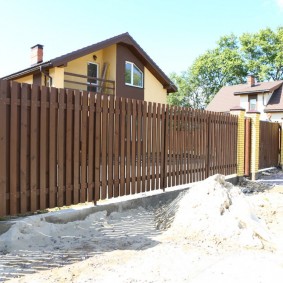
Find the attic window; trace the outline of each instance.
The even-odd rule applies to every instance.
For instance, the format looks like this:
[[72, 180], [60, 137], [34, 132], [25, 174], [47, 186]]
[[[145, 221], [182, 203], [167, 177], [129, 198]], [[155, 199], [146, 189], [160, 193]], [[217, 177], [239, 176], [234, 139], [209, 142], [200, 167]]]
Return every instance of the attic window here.
[[125, 64], [125, 84], [128, 85], [142, 88], [143, 86], [143, 73], [134, 63], [126, 61]]

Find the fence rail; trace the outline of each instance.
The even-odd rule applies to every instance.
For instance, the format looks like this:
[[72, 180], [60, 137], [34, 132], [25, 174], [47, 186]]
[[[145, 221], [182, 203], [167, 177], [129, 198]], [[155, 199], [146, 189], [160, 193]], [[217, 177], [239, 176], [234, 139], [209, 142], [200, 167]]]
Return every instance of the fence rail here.
[[68, 205], [138, 193], [198, 181], [216, 173], [227, 174], [236, 173], [237, 123], [237, 117], [228, 115], [176, 107], [170, 107], [159, 104], [97, 94], [90, 92], [66, 89], [49, 88], [0, 80], [0, 216], [20, 214], [54, 207]]

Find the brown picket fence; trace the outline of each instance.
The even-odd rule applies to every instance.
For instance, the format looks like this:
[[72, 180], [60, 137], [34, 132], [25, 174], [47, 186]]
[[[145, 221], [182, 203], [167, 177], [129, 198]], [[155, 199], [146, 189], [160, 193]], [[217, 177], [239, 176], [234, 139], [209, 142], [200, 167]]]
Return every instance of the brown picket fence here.
[[279, 123], [266, 121], [260, 121], [260, 131], [259, 154], [259, 169], [278, 166], [280, 163], [280, 151], [281, 139], [280, 141], [281, 135], [281, 126]]
[[165, 105], [74, 90], [50, 88], [0, 80], [0, 216], [22, 214], [44, 209], [93, 201], [154, 190], [199, 181], [215, 173], [228, 174], [236, 173], [237, 160], [237, 117], [235, 116], [177, 107], [170, 107]]

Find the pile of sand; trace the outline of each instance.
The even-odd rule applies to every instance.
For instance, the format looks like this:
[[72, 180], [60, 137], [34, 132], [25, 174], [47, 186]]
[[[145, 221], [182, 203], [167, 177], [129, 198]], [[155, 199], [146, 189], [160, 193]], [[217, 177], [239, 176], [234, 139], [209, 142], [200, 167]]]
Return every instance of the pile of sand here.
[[171, 237], [185, 239], [190, 243], [199, 246], [216, 246], [225, 244], [227, 246], [238, 246], [258, 248], [263, 248], [265, 244], [272, 242], [272, 237], [264, 222], [256, 216], [246, 196], [242, 193], [240, 188], [236, 187], [225, 181], [224, 176], [220, 175], [215, 175], [201, 182], [200, 182], [183, 194], [175, 208], [175, 216], [170, 228], [166, 233], [171, 235]]

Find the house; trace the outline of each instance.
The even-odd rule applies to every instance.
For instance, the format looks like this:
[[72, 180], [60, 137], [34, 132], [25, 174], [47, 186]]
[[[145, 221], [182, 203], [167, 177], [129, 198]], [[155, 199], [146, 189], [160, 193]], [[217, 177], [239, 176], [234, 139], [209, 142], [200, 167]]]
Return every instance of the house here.
[[283, 116], [283, 88], [282, 90], [283, 81], [256, 82], [256, 81], [253, 75], [249, 75], [247, 78], [247, 84], [242, 84], [222, 87], [220, 90], [206, 108], [206, 110], [220, 112], [229, 112], [231, 108], [240, 107], [248, 111], [257, 111], [261, 113], [260, 118], [262, 120], [268, 120], [282, 122]]
[[176, 87], [166, 75], [128, 33], [125, 33], [94, 44], [64, 55], [47, 61], [43, 61], [43, 45], [38, 44], [31, 48], [31, 57], [32, 63], [30, 67], [4, 77], [2, 79], [44, 86], [51, 86], [59, 88], [79, 89], [123, 97], [162, 103], [166, 103], [168, 93], [177, 91]]

